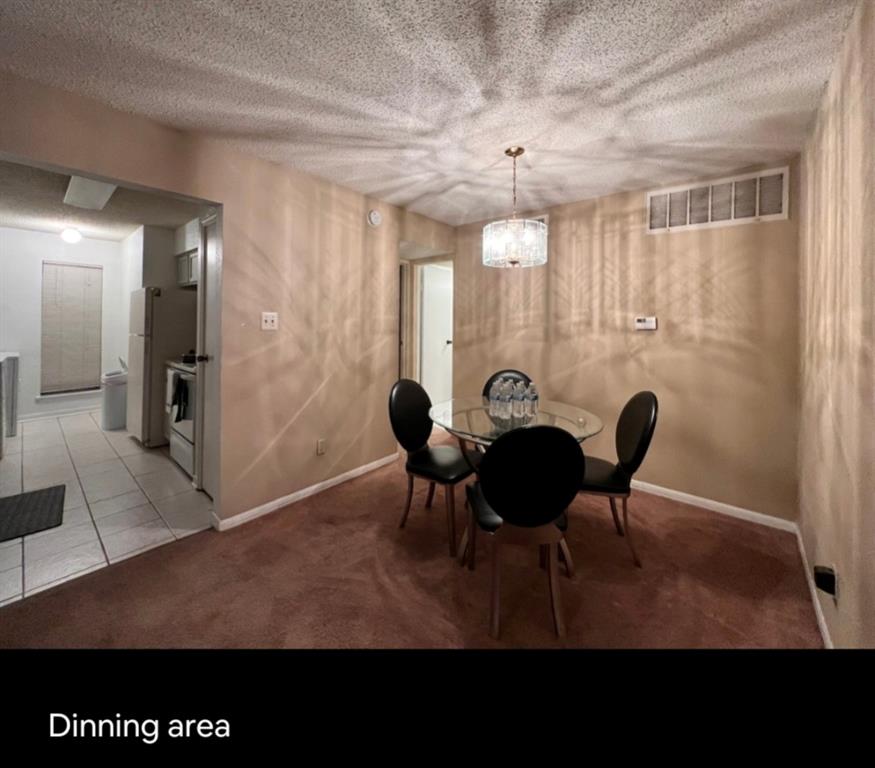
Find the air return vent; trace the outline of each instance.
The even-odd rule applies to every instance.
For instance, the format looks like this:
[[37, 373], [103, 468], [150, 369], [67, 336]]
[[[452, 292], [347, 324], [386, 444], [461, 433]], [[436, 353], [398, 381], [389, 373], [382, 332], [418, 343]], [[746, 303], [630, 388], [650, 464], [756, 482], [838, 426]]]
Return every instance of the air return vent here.
[[789, 169], [785, 167], [736, 176], [694, 186], [684, 185], [647, 193], [648, 219], [648, 233], [654, 233], [731, 225], [788, 218], [788, 187]]
[[689, 224], [695, 224], [708, 223], [710, 219], [710, 186], [693, 188], [690, 193]]

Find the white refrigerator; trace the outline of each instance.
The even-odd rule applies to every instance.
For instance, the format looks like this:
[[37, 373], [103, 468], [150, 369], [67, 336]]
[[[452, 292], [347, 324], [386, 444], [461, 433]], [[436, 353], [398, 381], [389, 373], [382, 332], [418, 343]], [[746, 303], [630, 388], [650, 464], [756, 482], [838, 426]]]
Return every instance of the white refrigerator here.
[[178, 359], [196, 346], [196, 294], [191, 291], [146, 287], [131, 293], [128, 357], [127, 431], [147, 447], [156, 447], [168, 443], [164, 431], [165, 409], [165, 362]]

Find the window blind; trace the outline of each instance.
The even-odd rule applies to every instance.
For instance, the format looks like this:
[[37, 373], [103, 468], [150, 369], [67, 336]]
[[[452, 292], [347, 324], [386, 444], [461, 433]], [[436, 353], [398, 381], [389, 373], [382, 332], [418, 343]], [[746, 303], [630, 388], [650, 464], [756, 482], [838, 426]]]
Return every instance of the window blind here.
[[100, 388], [101, 362], [102, 281], [102, 267], [50, 262], [44, 262], [42, 281], [41, 373], [41, 394], [48, 394]]

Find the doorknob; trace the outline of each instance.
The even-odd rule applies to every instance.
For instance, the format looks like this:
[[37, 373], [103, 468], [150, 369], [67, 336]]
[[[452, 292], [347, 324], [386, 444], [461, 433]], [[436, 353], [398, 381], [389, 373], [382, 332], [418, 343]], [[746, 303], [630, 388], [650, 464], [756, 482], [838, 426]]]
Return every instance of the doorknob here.
[[208, 362], [211, 360], [210, 359], [209, 355], [197, 355], [196, 358], [196, 362]]
[[452, 340], [446, 340], [446, 345], [452, 345]]

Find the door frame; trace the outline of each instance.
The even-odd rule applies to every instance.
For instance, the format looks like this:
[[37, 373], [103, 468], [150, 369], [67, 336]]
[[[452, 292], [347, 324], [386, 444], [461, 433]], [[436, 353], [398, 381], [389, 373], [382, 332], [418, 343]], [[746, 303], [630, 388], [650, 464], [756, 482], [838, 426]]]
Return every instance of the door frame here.
[[[202, 490], [204, 432], [205, 416], [215, 421], [220, 442], [217, 449], [219, 464], [217, 475], [221, 480], [221, 392], [222, 388], [221, 371], [222, 340], [221, 325], [222, 305], [220, 299], [217, 314], [218, 322], [215, 330], [217, 354], [213, 360], [197, 362], [198, 394], [196, 405], [195, 451], [195, 485]], [[204, 345], [206, 324], [207, 262], [205, 247], [205, 231], [210, 225], [216, 224], [216, 293], [221, 298], [222, 294], [223, 256], [223, 207], [216, 204], [214, 212], [200, 219], [199, 226], [198, 260], [197, 321], [197, 333], [196, 354], [200, 357], [205, 354]], [[208, 412], [205, 401], [205, 368], [207, 364], [213, 366], [214, 374], [217, 378], [218, 403], [212, 403]], [[219, 517], [221, 483], [219, 482], [213, 496], [214, 516]]]
[[401, 260], [399, 272], [400, 279], [399, 302], [400, 313], [399, 326], [399, 378], [406, 378], [419, 381], [419, 324], [420, 312], [419, 307], [420, 291], [419, 278], [420, 272], [416, 261], [406, 260]]
[[399, 320], [399, 378], [408, 378], [420, 382], [421, 378], [420, 362], [421, 358], [421, 315], [422, 267], [432, 264], [451, 264], [453, 271], [453, 295], [454, 299], [453, 316], [453, 335], [455, 336], [455, 266], [454, 252], [427, 257], [412, 259], [400, 259]]

